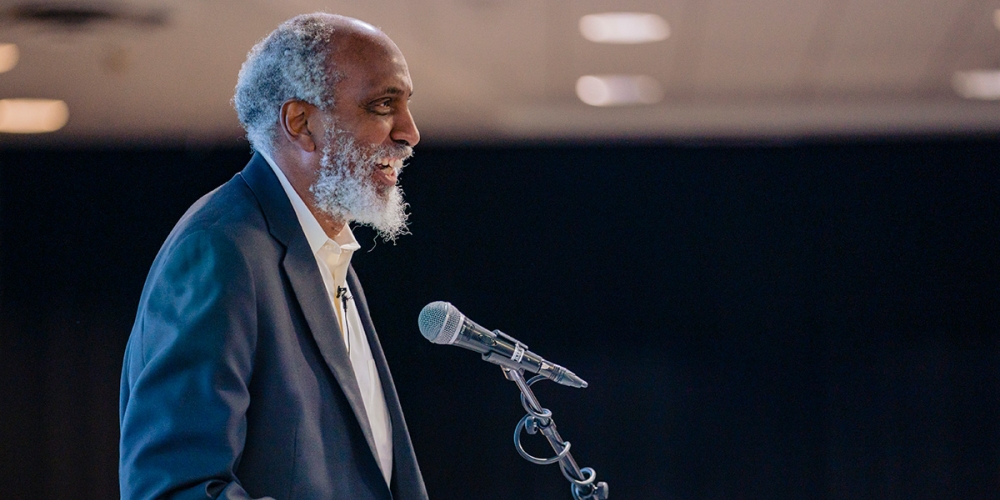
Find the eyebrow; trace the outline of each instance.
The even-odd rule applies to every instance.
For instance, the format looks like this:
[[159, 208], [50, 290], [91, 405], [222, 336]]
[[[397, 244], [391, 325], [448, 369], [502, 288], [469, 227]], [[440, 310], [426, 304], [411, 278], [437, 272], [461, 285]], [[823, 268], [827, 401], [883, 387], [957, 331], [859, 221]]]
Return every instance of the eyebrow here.
[[[396, 96], [407, 95], [405, 91], [398, 87], [394, 86], [388, 86], [381, 91], [378, 95], [392, 95]], [[410, 97], [413, 95], [412, 89], [407, 96]]]

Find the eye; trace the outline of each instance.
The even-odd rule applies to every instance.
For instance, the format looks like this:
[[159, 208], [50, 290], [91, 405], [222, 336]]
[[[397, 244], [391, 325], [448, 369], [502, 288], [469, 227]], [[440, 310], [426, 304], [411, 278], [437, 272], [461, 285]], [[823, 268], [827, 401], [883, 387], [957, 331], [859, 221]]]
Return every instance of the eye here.
[[380, 114], [387, 114], [391, 112], [392, 108], [392, 98], [387, 98], [374, 102], [372, 106], [373, 111]]

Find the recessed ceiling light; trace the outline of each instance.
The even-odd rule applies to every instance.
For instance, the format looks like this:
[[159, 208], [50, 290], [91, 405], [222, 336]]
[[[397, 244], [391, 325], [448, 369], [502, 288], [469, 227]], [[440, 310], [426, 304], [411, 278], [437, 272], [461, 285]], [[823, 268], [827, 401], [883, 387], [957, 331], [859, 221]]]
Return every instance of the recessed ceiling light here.
[[584, 15], [579, 22], [579, 29], [584, 38], [590, 41], [601, 43], [636, 44], [664, 40], [669, 36], [669, 26], [663, 18], [655, 14], [623, 12], [611, 12], [607, 13]]
[[13, 133], [39, 133], [57, 131], [67, 123], [69, 114], [68, 107], [64, 101], [49, 99], [0, 99], [0, 132]]
[[0, 73], [2, 73], [10, 70], [17, 64], [19, 57], [19, 51], [17, 45], [10, 43], [0, 43]]
[[576, 92], [581, 101], [592, 106], [614, 106], [640, 104], [651, 104], [659, 101], [663, 95], [659, 82], [650, 76], [642, 75], [587, 75], [579, 78], [576, 84]]
[[952, 84], [955, 91], [962, 97], [970, 99], [995, 100], [1000, 99], [1000, 70], [973, 70], [971, 71], [958, 71], [954, 73], [952, 80]]

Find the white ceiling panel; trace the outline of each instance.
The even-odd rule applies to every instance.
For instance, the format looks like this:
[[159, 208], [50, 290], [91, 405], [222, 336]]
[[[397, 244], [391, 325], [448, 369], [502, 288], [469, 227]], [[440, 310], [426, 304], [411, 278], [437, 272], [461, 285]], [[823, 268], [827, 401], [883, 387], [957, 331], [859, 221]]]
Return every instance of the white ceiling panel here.
[[715, 93], [723, 92], [736, 95], [771, 94], [784, 91], [795, 91], [800, 82], [799, 75], [803, 62], [806, 58], [810, 40], [821, 17], [824, 6], [822, 2], [800, 2], [792, 0], [755, 0], [744, 2], [709, 2], [704, 39], [704, 48], [698, 67], [698, 88]]
[[977, 0], [852, 0], [846, 3], [841, 23], [832, 42], [836, 51], [853, 52], [867, 50], [879, 50], [883, 48], [929, 48], [937, 46], [948, 33], [955, 21], [965, 9], [967, 2]]
[[[951, 76], [956, 69], [1000, 69], [1000, 32], [992, 23], [996, 0], [679, 0], [662, 2], [649, 0], [415, 0], [323, 1], [151, 0], [1, 1], [0, 6], [0, 41], [19, 45], [22, 58], [13, 70], [0, 74], [0, 98], [40, 97], [66, 100], [70, 110], [69, 124], [57, 132], [35, 135], [0, 134], [0, 145], [203, 143], [239, 144], [241, 133], [229, 103], [237, 72], [249, 48], [281, 21], [297, 13], [324, 10], [357, 16], [383, 28], [405, 52], [415, 84], [413, 110], [425, 142], [569, 139], [763, 137], [836, 134], [949, 133], [1000, 133], [997, 102], [962, 100], [951, 89]], [[584, 40], [577, 27], [581, 15], [611, 11], [647, 12], [664, 16], [672, 31], [666, 40], [640, 45], [598, 44]], [[592, 108], [576, 99], [574, 82], [584, 74], [647, 74], [662, 83], [664, 100], [651, 106]], [[62, 22], [31, 20], [31, 10], [66, 15]], [[87, 12], [107, 15], [87, 18]]]
[[947, 76], [956, 69], [1000, 68], [1000, 31], [994, 23], [994, 12], [1000, 8], [1000, 1], [980, 1], [967, 8], [962, 19], [958, 21], [947, 39], [943, 41], [937, 55], [936, 68]]
[[929, 64], [931, 53], [930, 49], [904, 51], [883, 49], [876, 51], [847, 53], [842, 51], [830, 55], [820, 75], [820, 91], [835, 94], [847, 93], [859, 95], [872, 93], [879, 94], [905, 94], [921, 91], [925, 69]]

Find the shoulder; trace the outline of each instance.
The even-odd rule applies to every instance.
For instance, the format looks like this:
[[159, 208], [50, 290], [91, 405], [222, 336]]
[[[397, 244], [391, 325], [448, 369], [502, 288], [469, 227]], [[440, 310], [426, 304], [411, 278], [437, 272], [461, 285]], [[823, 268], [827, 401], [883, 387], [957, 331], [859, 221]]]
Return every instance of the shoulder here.
[[169, 242], [173, 239], [182, 239], [186, 233], [203, 231], [236, 234], [242, 231], [252, 231], [256, 227], [265, 227], [263, 214], [259, 203], [241, 174], [237, 174], [231, 180], [200, 198], [188, 209], [175, 226], [167, 240]]
[[252, 279], [255, 267], [265, 260], [272, 265], [283, 253], [282, 248], [269, 232], [266, 218], [256, 197], [240, 173], [229, 181], [196, 201], [179, 220], [162, 245], [150, 269], [144, 292], [149, 292], [149, 288], [165, 281], [213, 280], [224, 283], [234, 279]]
[[231, 180], [205, 195], [193, 204], [178, 221], [166, 239], [157, 257], [157, 261], [170, 255], [188, 242], [198, 241], [202, 244], [220, 248], [228, 253], [246, 254], [260, 251], [272, 241], [264, 212], [257, 198], [246, 182], [242, 174], [237, 174]]

